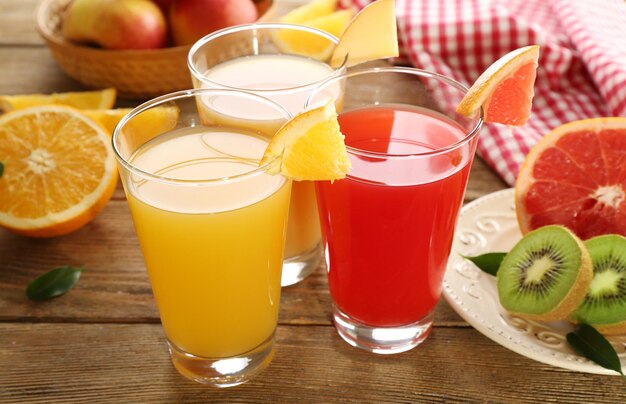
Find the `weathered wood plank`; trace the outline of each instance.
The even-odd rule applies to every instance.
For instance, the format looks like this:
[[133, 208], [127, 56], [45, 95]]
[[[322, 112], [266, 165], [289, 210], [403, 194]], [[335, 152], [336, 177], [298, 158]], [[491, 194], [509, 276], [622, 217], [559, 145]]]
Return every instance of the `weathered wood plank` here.
[[0, 3], [0, 45], [4, 45], [8, 44], [15, 45], [43, 45], [44, 41], [39, 35], [36, 30], [35, 15], [35, 11], [40, 0], [3, 0]]
[[332, 327], [278, 327], [276, 355], [270, 367], [249, 383], [234, 388], [219, 390], [196, 384], [181, 377], [170, 363], [160, 325], [47, 324], [0, 324], [0, 401], [41, 403], [56, 400], [66, 403], [77, 402], [197, 402], [231, 401], [250, 402], [486, 402], [527, 403], [545, 402], [574, 403], [618, 403], [626, 401], [626, 390], [621, 378], [570, 372], [533, 361], [497, 345], [470, 329], [436, 329], [434, 335], [419, 347], [403, 354], [388, 356], [370, 354], [349, 346], [339, 338]]
[[32, 47], [4, 46], [0, 49], [0, 58], [2, 70], [0, 77], [0, 94], [19, 94], [44, 93], [86, 90], [83, 86], [66, 75], [55, 62], [49, 50], [45, 47]]

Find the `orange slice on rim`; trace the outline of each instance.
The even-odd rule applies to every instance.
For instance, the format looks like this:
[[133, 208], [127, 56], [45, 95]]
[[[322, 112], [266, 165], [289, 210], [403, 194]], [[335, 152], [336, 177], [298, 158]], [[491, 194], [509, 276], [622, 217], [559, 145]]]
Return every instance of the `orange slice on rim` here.
[[282, 126], [269, 143], [260, 164], [264, 165], [273, 160], [275, 165], [267, 172], [274, 173], [280, 173], [284, 176], [296, 180], [335, 180], [345, 178], [350, 168], [350, 163], [346, 149], [343, 135], [340, 131], [333, 99], [331, 99], [323, 106], [309, 110], [295, 117]]

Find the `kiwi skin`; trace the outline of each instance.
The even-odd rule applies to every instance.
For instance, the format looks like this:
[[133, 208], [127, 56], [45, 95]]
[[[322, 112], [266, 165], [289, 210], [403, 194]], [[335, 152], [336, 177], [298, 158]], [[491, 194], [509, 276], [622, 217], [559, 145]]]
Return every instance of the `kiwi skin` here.
[[[584, 322], [594, 327], [599, 332], [605, 335], [615, 335], [626, 334], [626, 316], [623, 316], [624, 320], [609, 324], [605, 323], [595, 323], [599, 320], [588, 314], [587, 315], [581, 314], [580, 316], [577, 309], [571, 315], [570, 321], [574, 323], [579, 323]], [[595, 237], [586, 241], [588, 248], [592, 257], [592, 263], [605, 257], [606, 249], [604, 250], [605, 254], [599, 255], [598, 248], [601, 243], [606, 248], [620, 249], [622, 249], [626, 244], [626, 237], [619, 235], [614, 234], [610, 235], [604, 235]], [[613, 307], [613, 310], [620, 309], [620, 307]], [[626, 295], [621, 297], [626, 300]], [[626, 254], [621, 255], [626, 257]]]
[[[558, 321], [568, 319], [570, 315], [581, 303], [586, 295], [587, 290], [593, 278], [593, 268], [591, 258], [584, 243], [570, 230], [562, 226], [547, 226], [548, 227], [560, 227], [566, 231], [575, 241], [579, 248], [581, 255], [580, 260], [581, 264], [576, 278], [570, 290], [559, 304], [550, 311], [540, 314], [523, 313], [507, 310], [512, 314], [527, 319], [545, 322]], [[531, 232], [526, 235], [541, 231], [542, 227]]]

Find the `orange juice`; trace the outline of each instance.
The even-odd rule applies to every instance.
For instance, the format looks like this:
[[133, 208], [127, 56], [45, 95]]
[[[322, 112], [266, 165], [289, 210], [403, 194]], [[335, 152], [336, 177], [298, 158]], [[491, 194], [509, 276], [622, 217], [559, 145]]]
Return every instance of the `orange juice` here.
[[[334, 74], [334, 70], [328, 65], [320, 61], [302, 56], [287, 54], [263, 54], [236, 58], [211, 67], [204, 75], [205, 81], [195, 83], [197, 87], [210, 88], [237, 88], [253, 92], [277, 102], [294, 115], [302, 111], [307, 99], [316, 83]], [[312, 182], [294, 182], [293, 187], [285, 254], [286, 259], [314, 250], [320, 243], [321, 233], [318, 217], [314, 186]], [[240, 103], [213, 105], [205, 102], [200, 106], [201, 116], [209, 122], [245, 128], [254, 128], [271, 137], [283, 123], [284, 119], [279, 118], [276, 111], [265, 116], [250, 110]], [[328, 96], [334, 98], [339, 105], [342, 95], [342, 88], [339, 84], [328, 91]]]
[[279, 176], [272, 176], [259, 169], [253, 174], [242, 174], [254, 171], [267, 145], [267, 140], [250, 132], [218, 128], [192, 127], [163, 134], [143, 145], [131, 157], [130, 162], [139, 169], [175, 180], [196, 182], [191, 186], [156, 180], [146, 181], [137, 176], [130, 176], [125, 185], [130, 208], [164, 329], [169, 341], [184, 351], [200, 357], [213, 358], [231, 357], [254, 349], [273, 335], [277, 322], [284, 237], [290, 197], [290, 182]]

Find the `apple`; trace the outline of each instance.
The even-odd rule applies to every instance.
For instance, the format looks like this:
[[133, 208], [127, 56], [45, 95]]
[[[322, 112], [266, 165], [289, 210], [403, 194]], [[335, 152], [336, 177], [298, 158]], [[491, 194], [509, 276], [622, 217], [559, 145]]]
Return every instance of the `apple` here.
[[259, 16], [253, 0], [176, 0], [170, 8], [169, 19], [172, 36], [176, 45], [191, 45], [204, 36], [214, 31], [230, 26], [255, 22]]
[[174, 2], [176, 0], [151, 0], [156, 4], [157, 4], [163, 13], [167, 16], [169, 12], [169, 9]]
[[111, 49], [153, 49], [165, 46], [167, 37], [167, 30], [165, 17], [157, 5], [149, 0], [74, 0], [64, 14], [62, 33], [65, 38], [72, 41], [84, 43], [94, 43], [104, 48]]

